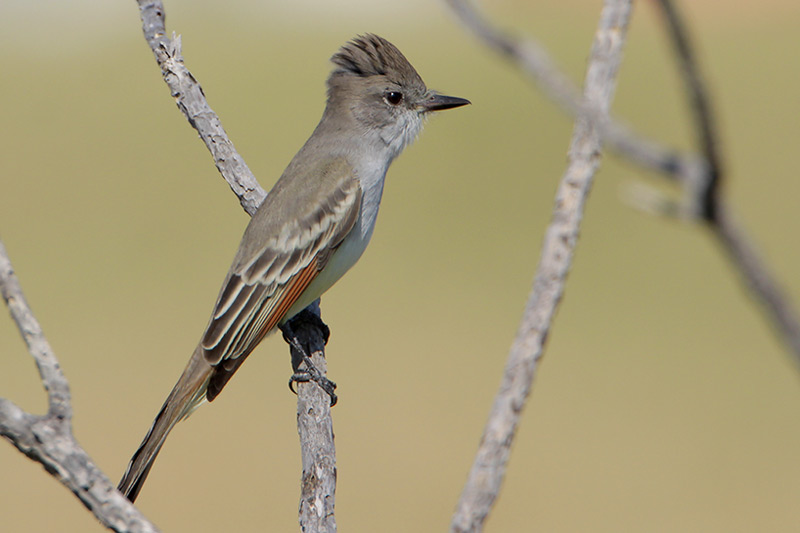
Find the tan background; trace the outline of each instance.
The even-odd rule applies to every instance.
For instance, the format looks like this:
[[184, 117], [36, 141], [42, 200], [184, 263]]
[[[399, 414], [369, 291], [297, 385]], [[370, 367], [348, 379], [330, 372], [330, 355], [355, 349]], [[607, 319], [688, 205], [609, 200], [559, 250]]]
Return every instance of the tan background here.
[[[243, 156], [264, 185], [269, 187], [313, 128], [322, 110], [329, 55], [354, 34], [370, 31], [386, 36], [404, 51], [429, 85], [475, 103], [432, 119], [421, 139], [393, 165], [373, 245], [356, 269], [323, 299], [323, 312], [334, 333], [329, 347], [330, 375], [339, 383], [340, 403], [334, 410], [339, 472], [337, 519], [342, 532], [444, 531], [469, 466], [531, 281], [557, 181], [562, 173], [572, 124], [511, 68], [477, 45], [437, 2], [351, 2], [334, 9], [331, 2], [210, 2], [168, 0], [168, 28], [182, 33], [186, 60]], [[645, 216], [620, 202], [620, 190], [634, 181], [662, 182], [609, 156], [593, 190], [572, 276], [514, 448], [508, 479], [486, 531], [793, 531], [800, 522], [800, 385], [796, 371], [709, 236], [698, 226]], [[72, 384], [77, 439], [116, 481], [195, 345], [247, 219], [175, 105], [142, 38], [135, 2], [3, 0], [0, 11], [0, 230], [27, 294]], [[797, 61], [800, 4], [786, 0], [722, 2], [683, 2], [714, 93], [730, 180], [726, 192], [795, 302], [800, 303], [797, 149], [800, 138], [800, 72]], [[300, 470], [287, 348], [275, 337], [259, 348], [219, 401], [200, 411], [172, 435], [139, 501], [141, 509], [165, 531], [295, 531]], [[637, 3], [614, 110], [637, 128], [678, 147], [692, 144], [676, 71], [651, 2]], [[70, 493], [9, 445], [0, 446], [0, 518], [3, 531], [98, 531], [102, 530]], [[502, 24], [537, 35], [576, 79], [581, 79], [600, 1], [520, 2], [505, 0], [486, 6]], [[33, 366], [10, 321], [0, 320], [0, 395], [39, 413], [46, 402]]]

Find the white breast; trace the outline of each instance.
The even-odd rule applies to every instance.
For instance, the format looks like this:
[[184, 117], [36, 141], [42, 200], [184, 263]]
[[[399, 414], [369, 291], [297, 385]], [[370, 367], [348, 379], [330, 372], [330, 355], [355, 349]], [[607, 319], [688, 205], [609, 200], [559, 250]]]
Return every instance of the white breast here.
[[370, 241], [374, 228], [379, 208], [383, 190], [386, 168], [377, 168], [371, 169], [362, 167], [359, 176], [368, 176], [373, 179], [361, 179], [362, 191], [361, 207], [358, 218], [353, 228], [336, 251], [330, 257], [325, 267], [309, 285], [305, 291], [285, 315], [285, 319], [290, 318], [301, 311], [319, 297], [341, 278], [359, 259]]

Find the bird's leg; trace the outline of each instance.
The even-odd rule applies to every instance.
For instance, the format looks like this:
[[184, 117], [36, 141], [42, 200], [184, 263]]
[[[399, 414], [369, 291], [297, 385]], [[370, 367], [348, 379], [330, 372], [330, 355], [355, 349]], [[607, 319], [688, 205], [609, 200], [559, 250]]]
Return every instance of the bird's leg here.
[[[309, 339], [308, 330], [312, 329], [322, 334], [322, 342], [326, 344], [330, 335], [330, 330], [318, 315], [307, 310], [304, 310], [279, 327], [283, 335], [284, 340], [290, 345], [293, 373], [289, 381], [289, 388], [296, 394], [293, 383], [308, 382], [315, 382], [330, 398], [332, 407], [338, 401], [335, 392], [336, 384], [323, 375], [314, 365], [310, 357], [310, 345], [313, 339]], [[300, 340], [301, 333], [306, 342]]]

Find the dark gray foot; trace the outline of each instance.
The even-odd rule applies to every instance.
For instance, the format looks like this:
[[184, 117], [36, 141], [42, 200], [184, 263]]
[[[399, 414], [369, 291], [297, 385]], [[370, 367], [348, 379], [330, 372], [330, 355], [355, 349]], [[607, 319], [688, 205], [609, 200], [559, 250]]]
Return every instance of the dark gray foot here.
[[335, 405], [338, 399], [335, 393], [336, 384], [322, 375], [312, 362], [309, 355], [309, 347], [300, 340], [298, 333], [313, 327], [322, 334], [324, 344], [328, 341], [330, 333], [328, 326], [323, 322], [319, 316], [306, 310], [304, 310], [280, 327], [284, 340], [291, 346], [293, 374], [288, 384], [291, 391], [296, 394], [294, 383], [309, 382], [315, 382], [330, 398], [331, 406]]

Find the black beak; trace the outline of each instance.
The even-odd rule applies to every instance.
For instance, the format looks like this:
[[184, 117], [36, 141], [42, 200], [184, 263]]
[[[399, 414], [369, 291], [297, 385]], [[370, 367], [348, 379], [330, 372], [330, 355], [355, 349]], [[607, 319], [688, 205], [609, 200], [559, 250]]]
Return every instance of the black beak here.
[[469, 100], [461, 98], [442, 95], [434, 93], [422, 103], [422, 107], [427, 112], [444, 110], [459, 107], [466, 105], [471, 104]]

